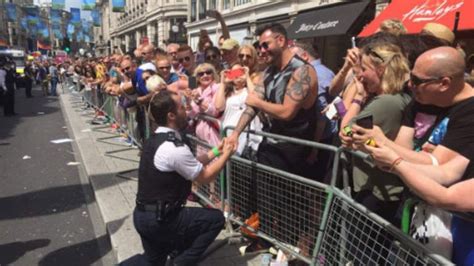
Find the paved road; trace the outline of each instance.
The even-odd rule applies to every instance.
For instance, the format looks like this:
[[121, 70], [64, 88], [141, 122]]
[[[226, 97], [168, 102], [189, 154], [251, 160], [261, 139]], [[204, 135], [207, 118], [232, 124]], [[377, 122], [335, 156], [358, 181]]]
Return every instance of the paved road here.
[[[3, 117], [3, 106], [0, 113], [0, 265], [111, 265], [115, 263], [108, 238], [91, 189], [83, 173], [82, 166], [67, 166], [69, 162], [80, 160], [74, 156], [73, 143], [53, 144], [49, 141], [69, 137], [65, 122], [57, 98], [40, 96], [40, 90], [36, 87], [33, 91], [34, 98], [26, 99], [23, 90], [16, 90], [16, 111], [19, 115], [12, 117]], [[32, 159], [22, 159], [27, 155]]]

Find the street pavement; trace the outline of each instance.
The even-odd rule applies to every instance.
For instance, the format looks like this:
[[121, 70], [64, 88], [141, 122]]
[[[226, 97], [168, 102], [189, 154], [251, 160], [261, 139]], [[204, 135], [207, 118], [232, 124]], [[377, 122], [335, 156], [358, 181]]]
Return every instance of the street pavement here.
[[16, 111], [19, 115], [12, 117], [4, 117], [2, 106], [0, 116], [0, 265], [116, 265], [116, 257], [112, 248], [93, 193], [74, 142], [54, 144], [50, 141], [70, 137], [65, 119], [61, 111], [59, 97], [42, 97], [39, 87], [35, 87], [33, 91], [34, 98], [25, 98], [24, 89], [16, 90]]

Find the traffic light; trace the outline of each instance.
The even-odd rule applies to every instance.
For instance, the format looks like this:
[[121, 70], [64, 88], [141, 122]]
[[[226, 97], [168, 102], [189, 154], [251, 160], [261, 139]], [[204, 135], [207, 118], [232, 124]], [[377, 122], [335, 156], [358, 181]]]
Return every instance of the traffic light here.
[[70, 41], [68, 37], [65, 37], [63, 40], [63, 44], [62, 49], [68, 53], [68, 55], [71, 51], [71, 46]]

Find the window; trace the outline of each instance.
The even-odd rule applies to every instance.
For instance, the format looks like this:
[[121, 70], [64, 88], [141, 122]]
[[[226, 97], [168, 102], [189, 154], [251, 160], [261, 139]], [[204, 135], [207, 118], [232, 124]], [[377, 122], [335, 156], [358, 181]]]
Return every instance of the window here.
[[197, 0], [191, 0], [191, 22], [197, 21], [196, 20], [197, 6], [196, 1]]
[[204, 0], [199, 0], [199, 19], [202, 20], [200, 19], [205, 19], [206, 17], [207, 6], [206, 3], [208, 1]]
[[230, 0], [223, 0], [223, 7], [224, 11], [225, 9], [229, 9], [230, 7]]
[[235, 6], [237, 6], [245, 4], [251, 2], [251, 0], [235, 0]]
[[217, 1], [215, 0], [209, 0], [209, 10], [216, 10], [217, 8]]

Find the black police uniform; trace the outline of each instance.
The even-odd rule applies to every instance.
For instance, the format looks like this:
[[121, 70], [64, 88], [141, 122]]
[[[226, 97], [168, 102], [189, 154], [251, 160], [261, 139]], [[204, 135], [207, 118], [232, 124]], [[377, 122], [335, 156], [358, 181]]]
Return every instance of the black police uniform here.
[[16, 71], [14, 67], [9, 67], [11, 68], [3, 68], [6, 72], [5, 80], [6, 90], [4, 97], [3, 103], [4, 105], [4, 115], [7, 116], [11, 116], [17, 114], [14, 112], [15, 96], [15, 89]]
[[168, 141], [173, 142], [176, 147], [187, 145], [175, 136], [175, 132], [153, 134], [145, 143], [140, 160], [137, 199], [137, 203], [134, 213], [134, 225], [141, 238], [148, 261], [154, 265], [165, 265], [168, 255], [174, 253], [174, 265], [196, 265], [201, 255], [214, 240], [222, 229], [225, 221], [221, 211], [213, 209], [195, 208], [184, 207], [187, 197], [191, 192], [191, 181], [187, 180], [175, 171], [171, 172], [164, 172], [157, 169], [154, 164], [155, 153], [162, 144]]

